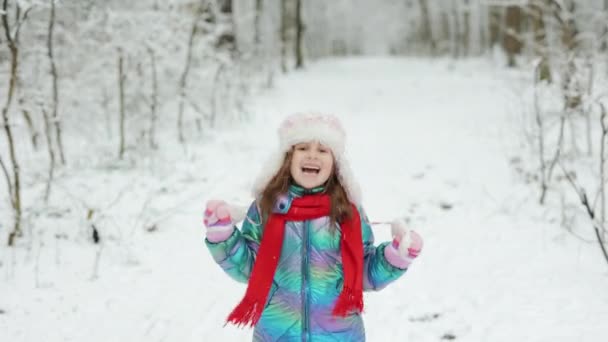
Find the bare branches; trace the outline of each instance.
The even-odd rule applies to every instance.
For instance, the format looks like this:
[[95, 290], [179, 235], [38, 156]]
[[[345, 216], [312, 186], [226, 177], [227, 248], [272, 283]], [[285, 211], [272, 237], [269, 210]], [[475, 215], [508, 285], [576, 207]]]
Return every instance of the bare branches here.
[[44, 198], [47, 203], [50, 196], [51, 186], [53, 182], [54, 174], [55, 167], [56, 163], [52, 140], [52, 133], [49, 116], [46, 110], [42, 108], [43, 117], [45, 129], [45, 134], [49, 156], [49, 163], [50, 161], [49, 169], [49, 173], [45, 190]]
[[576, 183], [570, 174], [568, 173], [560, 162], [559, 164], [565, 176], [577, 194], [579, 198], [582, 205], [586, 211], [592, 222], [597, 240], [607, 263], [608, 261], [608, 252], [602, 237], [603, 232], [603, 228], [598, 223], [595, 217], [595, 212], [588, 200], [587, 194], [584, 189], [580, 188]]
[[14, 208], [13, 200], [14, 196], [13, 189], [13, 184], [7, 168], [1, 156], [0, 157], [0, 165], [4, 174], [8, 189], [11, 202], [11, 204]]
[[608, 134], [608, 128], [605, 120], [607, 115], [605, 106], [601, 103], [599, 103], [601, 112], [600, 121], [602, 129], [601, 141], [600, 168], [600, 206], [601, 204], [599, 222], [598, 220], [594, 206], [590, 203], [585, 189], [578, 185], [574, 179], [571, 173], [567, 171], [560, 161], [559, 164], [565, 177], [578, 196], [581, 204], [592, 222], [597, 241], [601, 249], [605, 259], [608, 263], [608, 253], [603, 236], [606, 232], [605, 221], [605, 169], [604, 164], [606, 160], [605, 149], [605, 145]]
[[0, 15], [2, 18], [2, 25], [4, 29], [5, 34], [5, 38], [10, 48], [14, 47], [15, 43], [13, 39], [13, 37], [10, 30], [8, 16], [8, 0], [3, 0], [2, 7], [2, 13], [0, 13]]
[[541, 195], [539, 200], [540, 204], [544, 204], [545, 196], [547, 191], [548, 185], [546, 174], [546, 167], [544, 155], [545, 151], [544, 145], [544, 131], [543, 118], [541, 112], [538, 95], [538, 82], [540, 78], [538, 70], [541, 64], [539, 63], [537, 66], [537, 74], [534, 78], [535, 83], [534, 90], [534, 103], [535, 121], [538, 128], [538, 143], [539, 155], [540, 167], [541, 189]]
[[186, 95], [187, 80], [190, 70], [193, 56], [192, 55], [194, 42], [198, 32], [199, 22], [203, 13], [203, 4], [200, 3], [192, 22], [187, 48], [186, 57], [186, 61], [179, 81], [180, 97], [177, 126], [178, 130], [178, 139], [180, 143], [185, 143], [185, 136], [183, 130], [184, 102]]

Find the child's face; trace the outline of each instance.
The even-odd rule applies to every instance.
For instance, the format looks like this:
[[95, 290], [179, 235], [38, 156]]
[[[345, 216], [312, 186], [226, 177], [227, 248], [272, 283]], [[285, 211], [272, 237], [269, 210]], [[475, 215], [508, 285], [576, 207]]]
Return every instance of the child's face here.
[[334, 162], [332, 151], [327, 147], [317, 142], [308, 142], [304, 143], [295, 144], [290, 169], [291, 175], [297, 184], [307, 189], [311, 189], [321, 185], [327, 181], [331, 174]]

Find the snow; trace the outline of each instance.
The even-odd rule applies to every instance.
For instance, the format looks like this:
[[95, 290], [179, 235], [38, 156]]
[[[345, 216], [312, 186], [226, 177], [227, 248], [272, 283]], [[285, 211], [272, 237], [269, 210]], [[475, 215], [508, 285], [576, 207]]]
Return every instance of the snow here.
[[[213, 261], [203, 243], [202, 209], [206, 199], [219, 198], [244, 206], [252, 200], [249, 189], [262, 162], [277, 144], [275, 130], [283, 116], [295, 111], [316, 110], [332, 112], [342, 118], [348, 133], [349, 161], [363, 189], [363, 203], [369, 217], [376, 222], [405, 216], [426, 241], [424, 250], [404, 277], [380, 292], [366, 294], [365, 322], [369, 341], [434, 341], [454, 338], [459, 341], [601, 341], [608, 332], [608, 269], [596, 244], [582, 242], [558, 226], [554, 209], [537, 206], [537, 190], [523, 183], [509, 165], [508, 159], [519, 154], [517, 124], [513, 109], [514, 93], [507, 74], [484, 59], [463, 60], [368, 58], [326, 59], [277, 79], [276, 86], [256, 96], [249, 122], [208, 133], [204, 140], [183, 146], [166, 143], [161, 153], [133, 163], [111, 167], [101, 162], [59, 175], [52, 204], [38, 215], [30, 215], [31, 235], [20, 247], [0, 249], [0, 341], [249, 341], [252, 330], [223, 326], [225, 317], [246, 289], [228, 278]], [[86, 207], [99, 208], [94, 219], [102, 238], [101, 248], [87, 241]], [[391, 239], [387, 225], [374, 226], [377, 242]]]

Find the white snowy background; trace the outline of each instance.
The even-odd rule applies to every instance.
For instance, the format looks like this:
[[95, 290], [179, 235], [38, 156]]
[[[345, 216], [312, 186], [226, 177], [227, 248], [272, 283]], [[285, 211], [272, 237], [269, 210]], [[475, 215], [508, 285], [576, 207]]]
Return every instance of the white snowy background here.
[[[504, 54], [496, 48], [464, 58], [394, 53], [408, 48], [393, 46], [409, 27], [398, 20], [395, 4], [384, 0], [381, 5], [359, 8], [355, 21], [323, 21], [336, 40], [342, 34], [351, 50], [343, 53], [311, 47], [324, 28], [311, 25], [307, 43], [310, 50], [305, 68], [282, 73], [276, 63], [264, 63], [265, 72], [242, 74], [246, 68], [228, 68], [228, 75], [248, 84], [249, 90], [221, 98], [246, 96], [246, 106], [230, 99], [220, 106], [217, 125], [195, 130], [197, 112], [191, 108], [185, 112], [187, 141], [177, 141], [175, 118], [180, 99], [176, 90], [160, 90], [164, 102], [159, 106], [158, 149], [145, 148], [143, 140], [131, 139], [125, 159], [117, 159], [115, 67], [102, 71], [104, 63], [115, 63], [115, 49], [99, 47], [100, 54], [111, 54], [110, 58], [83, 64], [66, 85], [64, 145], [68, 163], [57, 168], [49, 201], [43, 201], [48, 165], [46, 149], [34, 149], [16, 108], [12, 110], [18, 152], [22, 162], [23, 232], [14, 247], [5, 246], [14, 221], [6, 182], [2, 181], [0, 216], [0, 341], [20, 342], [209, 341], [248, 341], [252, 331], [223, 325], [227, 315], [246, 288], [228, 278], [213, 261], [204, 244], [203, 210], [206, 200], [219, 198], [241, 206], [251, 203], [251, 183], [276, 144], [276, 128], [285, 115], [310, 110], [332, 113], [341, 118], [347, 130], [348, 159], [362, 188], [364, 208], [372, 221], [388, 221], [401, 216], [424, 237], [425, 249], [403, 277], [380, 292], [366, 293], [365, 323], [368, 341], [556, 341], [601, 342], [608, 337], [608, 266], [597, 243], [591, 224], [571, 187], [553, 191], [544, 205], [539, 205], [539, 185], [525, 178], [522, 169], [534, 170], [538, 163], [527, 141], [533, 122], [533, 67], [537, 60], [523, 58], [518, 68], [507, 68]], [[174, 88], [185, 59], [185, 46], [190, 21], [174, 14], [159, 26], [173, 23], [184, 36], [179, 38], [179, 59], [168, 53], [158, 60], [165, 73], [161, 87]], [[234, 1], [242, 47], [252, 42], [245, 25], [251, 24], [251, 2]], [[209, 92], [204, 64], [195, 64], [191, 92], [196, 100]], [[593, 95], [607, 92], [605, 55], [599, 60]], [[8, 59], [0, 59], [0, 104], [4, 103], [8, 82]], [[146, 22], [136, 9], [113, 8], [110, 17], [118, 21], [123, 16]], [[551, 87], [542, 88], [546, 109], [563, 100]], [[107, 84], [110, 107], [102, 109], [95, 84]], [[390, 240], [390, 227], [380, 224], [373, 227], [377, 242]], [[597, 172], [582, 173], [578, 180], [588, 185], [599, 181]], [[31, 65], [22, 64], [25, 83], [38, 79]], [[309, 17], [322, 7], [320, 1], [308, 1], [303, 8]], [[590, 158], [566, 160], [567, 165], [596, 167]], [[338, 0], [324, 15], [337, 15], [347, 2]], [[263, 22], [276, 23], [277, 7], [269, 9]], [[0, 156], [8, 163], [7, 142], [3, 135]], [[599, 142], [599, 121], [593, 121], [593, 140]], [[137, 117], [128, 122], [132, 130], [144, 125]], [[266, 57], [279, 49], [266, 40]], [[108, 26], [111, 41], [121, 41], [119, 34]], [[91, 226], [99, 232], [99, 243], [92, 242]], [[365, 12], [376, 7], [384, 10], [367, 18]], [[29, 97], [45, 97], [30, 87]], [[269, 23], [265, 32], [277, 34]], [[141, 84], [131, 85], [133, 95]], [[26, 53], [25, 61], [36, 60]], [[9, 52], [3, 44], [2, 57]]]

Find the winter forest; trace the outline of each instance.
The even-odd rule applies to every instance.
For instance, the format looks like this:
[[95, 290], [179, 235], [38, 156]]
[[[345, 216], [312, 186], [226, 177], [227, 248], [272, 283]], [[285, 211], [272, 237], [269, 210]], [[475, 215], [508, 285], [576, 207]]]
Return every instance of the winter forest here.
[[389, 221], [399, 216], [420, 233], [426, 246], [404, 277], [380, 292], [365, 293], [365, 328], [368, 341], [605, 341], [608, 331], [608, 208], [606, 189], [608, 146], [608, 0], [167, 0], [0, 0], [0, 167], [0, 341], [249, 341], [252, 331], [223, 325], [226, 317], [246, 288], [226, 276], [205, 249], [202, 217], [206, 200], [220, 198], [243, 207], [252, 203], [251, 182], [276, 144], [276, 129], [284, 116], [295, 112], [320, 111], [338, 115], [346, 128], [349, 160], [363, 191], [363, 203], [373, 225], [376, 244], [391, 240]]

